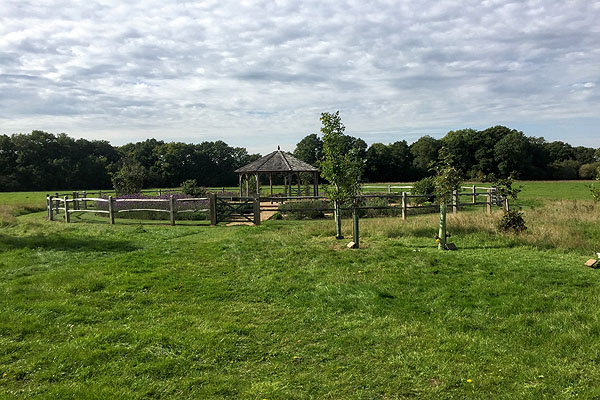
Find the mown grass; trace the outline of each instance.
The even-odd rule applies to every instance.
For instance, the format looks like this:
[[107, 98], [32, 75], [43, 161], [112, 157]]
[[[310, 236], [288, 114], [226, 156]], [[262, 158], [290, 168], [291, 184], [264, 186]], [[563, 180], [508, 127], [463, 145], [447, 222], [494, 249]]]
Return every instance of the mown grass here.
[[[361, 250], [345, 249], [346, 241], [335, 241], [332, 221], [270, 221], [258, 227], [170, 226], [134, 223], [48, 223], [43, 212], [20, 216], [0, 230], [0, 390], [4, 398], [178, 398], [306, 399], [499, 398], [592, 398], [600, 396], [600, 324], [597, 306], [600, 290], [598, 271], [582, 267], [600, 242], [600, 208], [590, 201], [559, 200], [524, 210], [529, 229], [521, 236], [497, 233], [494, 224], [500, 213], [488, 216], [480, 209], [449, 216], [448, 225], [458, 252], [438, 252], [433, 239], [437, 222], [435, 214], [408, 218], [361, 219]], [[350, 220], [343, 221], [344, 235], [351, 237]]]

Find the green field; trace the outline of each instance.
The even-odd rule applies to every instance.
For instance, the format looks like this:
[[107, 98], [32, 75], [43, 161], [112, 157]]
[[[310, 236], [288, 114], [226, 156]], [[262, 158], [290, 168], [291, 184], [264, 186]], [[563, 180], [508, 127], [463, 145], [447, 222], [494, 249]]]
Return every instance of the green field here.
[[[501, 212], [488, 216], [480, 209], [449, 216], [448, 226], [459, 251], [439, 252], [435, 246], [436, 215], [361, 220], [361, 250], [345, 249], [348, 240], [335, 241], [333, 221], [268, 221], [259, 226], [173, 226], [120, 221], [116, 224], [47, 222], [43, 210], [16, 217], [0, 214], [0, 398], [85, 399], [222, 399], [389, 399], [422, 398], [483, 399], [600, 398], [600, 312], [600, 271], [586, 268], [582, 264], [600, 250], [600, 205], [593, 203], [584, 182], [524, 182], [522, 196], [529, 229], [521, 236], [498, 233], [494, 225]], [[0, 194], [0, 203], [12, 211], [44, 206], [44, 195], [23, 194]], [[345, 220], [343, 233], [351, 238], [351, 223]]]

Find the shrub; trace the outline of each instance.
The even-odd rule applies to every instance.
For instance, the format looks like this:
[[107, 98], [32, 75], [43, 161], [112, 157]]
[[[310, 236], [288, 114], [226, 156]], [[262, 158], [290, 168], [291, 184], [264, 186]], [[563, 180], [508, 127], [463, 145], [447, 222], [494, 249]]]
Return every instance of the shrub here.
[[434, 192], [435, 192], [435, 177], [426, 177], [414, 183], [411, 192], [412, 195], [431, 195], [427, 197], [419, 197], [413, 199], [416, 204], [422, 204], [426, 202], [433, 202], [435, 198]]
[[[383, 197], [374, 197], [372, 198], [367, 198], [363, 199], [359, 205], [359, 207], [371, 207], [373, 208], [363, 209], [359, 210], [359, 216], [362, 218], [366, 217], [371, 218], [389, 216], [397, 216], [401, 214], [401, 208], [386, 208], [393, 206], [391, 199]], [[352, 215], [352, 210], [349, 210], [347, 214]]]
[[206, 188], [202, 187], [198, 187], [197, 183], [195, 179], [188, 179], [181, 183], [182, 192], [187, 195], [194, 197], [205, 197], [207, 193]]
[[599, 202], [600, 200], [600, 185], [596, 184], [591, 184], [589, 186], [592, 196], [594, 199], [594, 201]]
[[498, 222], [497, 227], [499, 231], [504, 232], [512, 232], [518, 234], [524, 232], [527, 228], [522, 212], [517, 210], [509, 210], [503, 214], [502, 218]]
[[579, 168], [579, 178], [582, 179], [595, 179], [597, 174], [597, 172], [600, 168], [600, 161], [597, 161], [592, 163], [584, 164]]
[[126, 158], [122, 162], [121, 167], [112, 175], [111, 179], [115, 190], [119, 195], [139, 193], [141, 191], [145, 175], [145, 169], [141, 164], [134, 160]]
[[322, 200], [300, 200], [298, 201], [292, 201], [280, 204], [277, 211], [291, 219], [314, 219], [325, 218], [325, 214], [332, 206], [326, 201]]

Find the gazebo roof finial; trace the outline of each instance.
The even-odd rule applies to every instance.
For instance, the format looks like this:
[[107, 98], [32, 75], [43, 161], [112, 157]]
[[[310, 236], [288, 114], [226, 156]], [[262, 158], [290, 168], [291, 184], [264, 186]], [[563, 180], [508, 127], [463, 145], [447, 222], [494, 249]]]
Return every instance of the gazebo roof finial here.
[[278, 150], [280, 150], [280, 146], [278, 144]]

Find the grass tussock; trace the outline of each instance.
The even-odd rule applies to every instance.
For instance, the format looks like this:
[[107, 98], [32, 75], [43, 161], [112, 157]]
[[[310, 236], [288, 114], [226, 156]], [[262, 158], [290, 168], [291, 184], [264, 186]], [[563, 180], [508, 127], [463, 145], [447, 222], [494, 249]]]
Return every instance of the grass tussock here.
[[546, 202], [543, 207], [525, 211], [525, 216], [529, 229], [523, 236], [524, 242], [537, 247], [546, 248], [558, 248], [566, 250], [580, 250], [587, 253], [600, 251], [600, 244], [597, 239], [600, 235], [600, 205], [592, 201], [570, 200], [559, 200], [561, 201]]
[[0, 226], [8, 226], [13, 225], [16, 223], [15, 210], [16, 206], [6, 205], [0, 205]]

